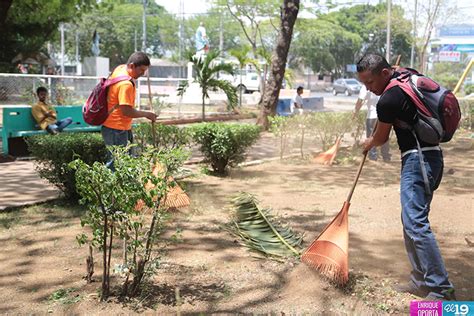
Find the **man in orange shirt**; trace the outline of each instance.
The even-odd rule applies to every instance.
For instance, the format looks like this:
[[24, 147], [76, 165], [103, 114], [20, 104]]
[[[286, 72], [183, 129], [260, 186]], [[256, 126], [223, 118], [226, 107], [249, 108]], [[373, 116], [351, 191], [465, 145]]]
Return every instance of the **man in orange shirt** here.
[[[108, 94], [108, 109], [110, 114], [102, 127], [102, 134], [104, 141], [107, 146], [126, 146], [129, 142], [133, 143], [132, 124], [133, 118], [146, 118], [154, 122], [158, 116], [155, 113], [147, 111], [142, 111], [135, 109], [135, 99], [136, 93], [135, 84], [135, 80], [144, 75], [150, 66], [150, 61], [147, 55], [142, 52], [135, 52], [128, 59], [127, 64], [118, 66], [113, 72], [109, 79], [124, 75], [130, 77], [130, 80], [121, 81], [109, 87]], [[106, 166], [113, 168], [113, 160], [109, 152], [109, 158]]]

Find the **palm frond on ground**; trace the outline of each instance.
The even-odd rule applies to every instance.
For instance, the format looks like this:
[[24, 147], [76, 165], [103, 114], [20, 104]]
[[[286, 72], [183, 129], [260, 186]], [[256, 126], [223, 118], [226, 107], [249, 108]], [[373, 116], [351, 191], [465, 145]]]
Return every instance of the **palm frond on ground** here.
[[243, 244], [251, 250], [272, 258], [277, 258], [295, 256], [300, 256], [301, 244], [304, 236], [296, 234], [287, 224], [285, 225], [278, 221], [275, 217], [270, 214], [271, 209], [263, 209], [259, 208], [257, 199], [253, 195], [243, 192], [232, 200], [236, 214], [236, 218], [230, 226], [230, 231], [234, 234], [242, 238]]

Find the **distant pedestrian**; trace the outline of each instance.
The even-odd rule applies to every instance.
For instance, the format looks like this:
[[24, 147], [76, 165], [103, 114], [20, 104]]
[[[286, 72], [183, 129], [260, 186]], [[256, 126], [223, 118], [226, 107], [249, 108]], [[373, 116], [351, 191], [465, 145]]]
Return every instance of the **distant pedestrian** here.
[[45, 130], [51, 134], [56, 134], [62, 131], [65, 127], [69, 126], [72, 122], [72, 118], [68, 117], [57, 121], [57, 114], [54, 108], [46, 102], [48, 91], [45, 87], [39, 87], [36, 91], [38, 99], [38, 102], [32, 106], [32, 114], [41, 129]]
[[[354, 119], [358, 114], [364, 102], [367, 106], [366, 127], [366, 138], [370, 137], [377, 121], [377, 111], [376, 107], [379, 97], [370, 91], [363, 85], [359, 93], [359, 95], [355, 105], [355, 110], [353, 116]], [[390, 153], [390, 149], [389, 140], [381, 146], [381, 151], [384, 162], [388, 162], [391, 160]], [[369, 160], [377, 161], [377, 150], [375, 146], [368, 153]]]
[[[144, 75], [150, 66], [150, 61], [147, 55], [142, 52], [135, 52], [129, 58], [126, 64], [121, 65], [116, 68], [108, 79], [112, 79], [119, 76], [128, 76], [132, 79], [121, 81], [109, 87], [108, 92], [108, 109], [110, 113], [107, 119], [102, 126], [102, 134], [104, 141], [107, 146], [125, 146], [129, 143], [133, 143], [132, 124], [133, 118], [146, 118], [154, 122], [158, 116], [155, 113], [147, 111], [143, 111], [135, 109], [135, 101], [136, 95], [135, 80]], [[113, 169], [113, 159], [109, 151], [107, 166]]]
[[298, 86], [295, 95], [291, 101], [290, 106], [290, 112], [293, 114], [297, 114], [302, 115], [303, 113], [303, 100], [301, 96], [302, 95], [304, 91], [302, 86]]

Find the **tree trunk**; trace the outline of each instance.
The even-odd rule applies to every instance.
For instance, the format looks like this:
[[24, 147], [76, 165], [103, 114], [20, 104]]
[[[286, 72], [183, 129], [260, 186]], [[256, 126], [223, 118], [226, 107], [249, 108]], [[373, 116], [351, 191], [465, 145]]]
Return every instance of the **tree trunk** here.
[[205, 96], [203, 92], [202, 99], [202, 119], [204, 123], [205, 120]]
[[294, 25], [298, 14], [300, 2], [299, 0], [284, 0], [283, 5], [281, 8], [281, 18], [280, 30], [275, 48], [272, 55], [272, 60], [270, 72], [270, 77], [264, 91], [261, 107], [260, 106], [261, 111], [257, 123], [267, 130], [269, 124], [268, 119], [268, 115], [275, 115], [280, 90], [284, 76], [287, 58], [291, 42]]
[[240, 68], [240, 87], [239, 92], [240, 96], [239, 101], [239, 107], [242, 108], [242, 92], [243, 94], [242, 87], [242, 74], [243, 68]]
[[7, 17], [8, 12], [13, 1], [14, 0], [1, 0], [0, 3], [0, 29], [2, 29]]
[[108, 221], [108, 217], [104, 208], [105, 207], [102, 207], [104, 219], [103, 232], [103, 246], [102, 244], [103, 250], [102, 248], [103, 254], [103, 267], [102, 286], [102, 290], [100, 298], [101, 301], [105, 301], [108, 297], [109, 293], [109, 277], [107, 274], [107, 237]]

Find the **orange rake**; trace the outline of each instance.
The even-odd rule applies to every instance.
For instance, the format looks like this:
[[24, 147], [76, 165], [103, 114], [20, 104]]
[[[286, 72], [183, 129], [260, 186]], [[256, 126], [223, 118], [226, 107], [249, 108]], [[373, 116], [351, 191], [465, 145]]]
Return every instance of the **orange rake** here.
[[328, 150], [314, 157], [313, 160], [315, 162], [327, 165], [332, 165], [336, 157], [338, 149], [339, 149], [341, 140], [342, 140], [342, 137], [338, 137], [335, 144]]
[[[185, 207], [190, 205], [190, 199], [188, 195], [183, 191], [177, 183], [173, 186], [168, 186], [168, 191], [164, 201], [163, 202], [164, 205], [169, 208], [178, 208]], [[163, 165], [158, 162], [157, 161], [154, 166], [153, 164], [152, 175], [157, 176], [164, 171]], [[149, 71], [147, 71], [148, 96], [150, 109], [153, 110], [152, 98], [151, 91], [150, 78]], [[156, 146], [156, 137], [155, 122], [152, 120], [151, 125], [153, 142], [153, 146]], [[137, 210], [141, 210], [146, 206], [142, 200], [139, 200], [134, 208]], [[146, 190], [150, 190], [155, 186], [150, 182], [145, 185]], [[173, 177], [169, 176], [168, 183], [176, 182]]]
[[[190, 200], [189, 196], [185, 193], [177, 183], [173, 186], [168, 186], [168, 191], [165, 199], [162, 204], [169, 208], [179, 208], [186, 207], [190, 205]], [[163, 170], [163, 166], [157, 162], [153, 167], [152, 172], [154, 176], [158, 176]], [[141, 211], [145, 207], [145, 203], [141, 200], [136, 203], [135, 209]], [[146, 190], [150, 190], [154, 188], [154, 186], [150, 181], [145, 186]], [[175, 181], [170, 175], [167, 183], [171, 183]]]
[[350, 201], [359, 177], [363, 166], [366, 159], [367, 153], [365, 153], [359, 167], [350, 192], [340, 211], [337, 215], [324, 229], [321, 233], [304, 252], [301, 258], [303, 262], [316, 269], [330, 279], [341, 285], [347, 284], [348, 278], [348, 242], [349, 238], [348, 225], [348, 212], [350, 205]]

